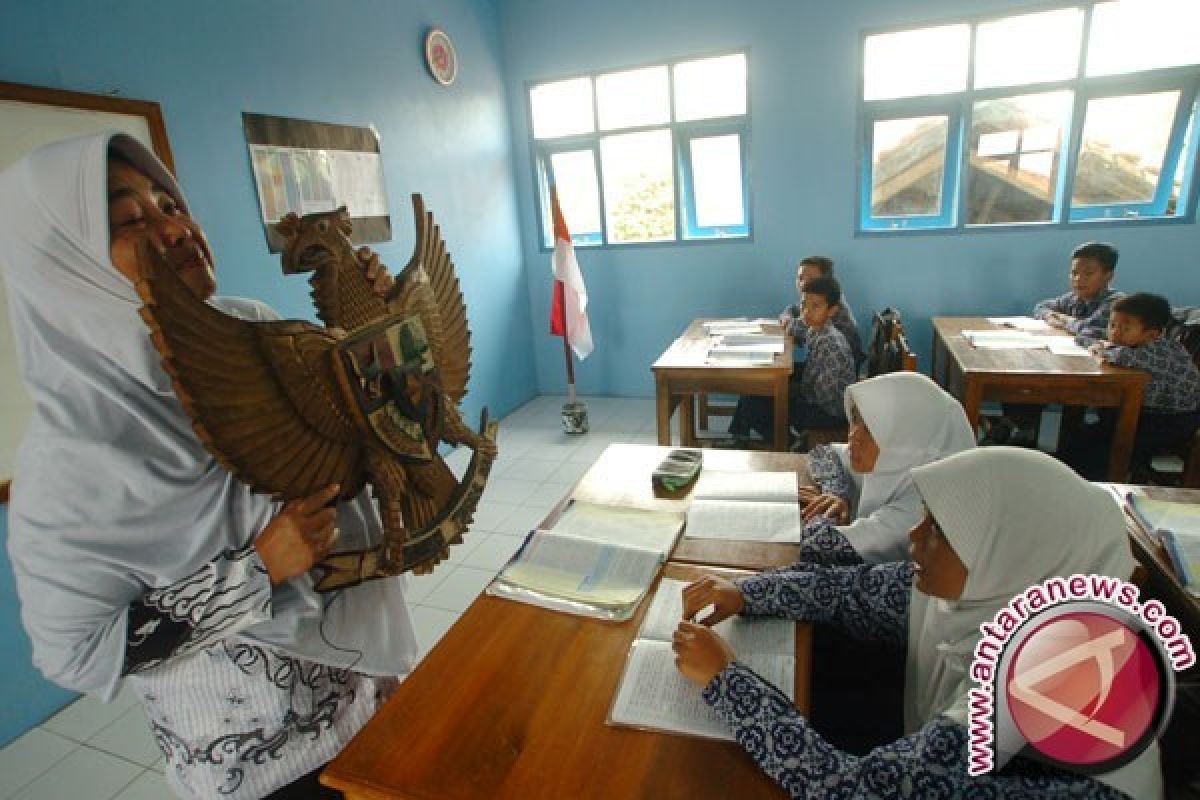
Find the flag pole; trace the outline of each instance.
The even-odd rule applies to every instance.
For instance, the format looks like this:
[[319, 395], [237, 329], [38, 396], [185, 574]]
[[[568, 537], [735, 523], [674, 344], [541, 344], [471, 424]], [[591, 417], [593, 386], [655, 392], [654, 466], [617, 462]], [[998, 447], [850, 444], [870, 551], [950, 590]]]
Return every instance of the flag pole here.
[[576, 403], [576, 392], [572, 353], [568, 339], [565, 335], [563, 341], [567, 375], [568, 403], [572, 405]]

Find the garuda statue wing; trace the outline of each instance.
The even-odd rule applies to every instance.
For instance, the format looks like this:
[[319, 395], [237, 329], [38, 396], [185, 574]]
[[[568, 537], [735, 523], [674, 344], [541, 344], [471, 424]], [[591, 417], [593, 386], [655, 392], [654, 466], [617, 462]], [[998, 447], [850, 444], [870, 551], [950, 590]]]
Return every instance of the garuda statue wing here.
[[452, 259], [431, 212], [426, 211], [421, 194], [412, 194], [416, 230], [414, 251], [410, 261], [397, 277], [394, 288], [388, 298], [389, 309], [394, 313], [416, 314], [420, 316], [440, 373], [442, 392], [456, 406], [466, 394], [470, 373], [471, 350], [466, 308]]
[[249, 321], [234, 317], [198, 299], [157, 253], [148, 247], [139, 254], [141, 277], [136, 287], [144, 305], [140, 312], [200, 440], [225, 468], [256, 489], [284, 500], [309, 495], [333, 483], [340, 483], [344, 499], [361, 492], [366, 478], [362, 436], [357, 432], [339, 389], [331, 354], [338, 340], [325, 329], [302, 321]]

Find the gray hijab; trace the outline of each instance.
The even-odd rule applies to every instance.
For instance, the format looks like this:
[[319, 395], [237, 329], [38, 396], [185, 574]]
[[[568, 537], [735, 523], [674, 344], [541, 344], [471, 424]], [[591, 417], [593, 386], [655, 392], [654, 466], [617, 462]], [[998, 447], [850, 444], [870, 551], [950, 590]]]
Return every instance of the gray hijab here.
[[[34, 644], [34, 660], [47, 676], [65, 686], [110, 697], [119, 689], [125, 646], [126, 607], [150, 588], [165, 587], [198, 570], [226, 548], [242, 548], [255, 538], [279, 507], [224, 471], [200, 444], [138, 316], [139, 301], [133, 286], [110, 263], [106, 164], [112, 147], [188, 208], [175, 180], [152, 153], [127, 135], [107, 133], [55, 143], [39, 149], [0, 175], [0, 266], [4, 271], [18, 361], [34, 405], [33, 419], [16, 456], [10, 514], [9, 551], [23, 602], [22, 618]], [[402, 578], [375, 581], [333, 596], [317, 595], [307, 574], [273, 588], [270, 619], [239, 631], [241, 635], [316, 662], [382, 675], [405, 674], [415, 660], [417, 649]], [[380, 535], [377, 515], [365, 496], [338, 508], [342, 535], [360, 542]], [[210, 302], [228, 312], [250, 319], [274, 318], [271, 310], [250, 300], [218, 299]]]

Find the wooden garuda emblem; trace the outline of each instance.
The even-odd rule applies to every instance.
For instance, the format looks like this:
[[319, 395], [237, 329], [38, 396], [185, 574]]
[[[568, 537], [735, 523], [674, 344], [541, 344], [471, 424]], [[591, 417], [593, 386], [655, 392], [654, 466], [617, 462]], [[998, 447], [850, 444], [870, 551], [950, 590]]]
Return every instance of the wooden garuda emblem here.
[[[383, 520], [384, 542], [373, 549], [336, 552], [320, 563], [319, 590], [326, 591], [406, 571], [427, 572], [448, 555], [448, 547], [461, 542], [474, 513], [496, 454], [496, 426], [484, 409], [478, 433], [465, 424], [458, 409], [469, 379], [471, 347], [465, 305], [446, 245], [419, 195], [413, 195], [417, 232], [414, 254], [385, 298], [374, 292], [349, 240], [351, 225], [346, 209], [283, 219], [277, 229], [287, 240], [282, 259], [284, 273], [312, 272], [312, 295], [323, 327], [300, 321], [247, 321], [226, 314], [197, 298], [160, 255], [147, 248], [141, 255], [138, 291], [143, 303], [141, 314], [199, 437], [221, 464], [256, 490], [283, 500], [306, 496], [334, 482], [342, 485], [341, 499], [353, 498], [370, 482]], [[470, 447], [473, 456], [461, 482], [437, 453], [441, 442]]]

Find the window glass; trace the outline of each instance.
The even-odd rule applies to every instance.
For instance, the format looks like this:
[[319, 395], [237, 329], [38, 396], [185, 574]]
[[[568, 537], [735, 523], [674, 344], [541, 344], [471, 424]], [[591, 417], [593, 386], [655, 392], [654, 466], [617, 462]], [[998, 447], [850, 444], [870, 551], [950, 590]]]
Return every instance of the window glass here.
[[666, 65], [603, 75], [596, 78], [597, 109], [600, 129], [605, 130], [666, 123], [671, 119]]
[[947, 115], [881, 120], [874, 122], [872, 140], [872, 160], [871, 215], [878, 217], [921, 215], [935, 215], [941, 212], [943, 182], [949, 124]]
[[1088, 101], [1072, 201], [1073, 206], [1142, 203], [1152, 200], [1156, 191], [1179, 98], [1179, 91], [1099, 98]]
[[1073, 96], [1071, 92], [1063, 91], [982, 101], [974, 104], [971, 121], [967, 206], [967, 224], [986, 224], [1048, 221], [1053, 219], [1054, 203], [1064, 127], [1070, 114]]
[[675, 221], [671, 134], [668, 129], [608, 136], [600, 139], [604, 198], [609, 242], [655, 241], [675, 238]]
[[563, 216], [574, 243], [579, 244], [596, 242], [601, 232], [599, 193], [593, 151], [585, 150], [554, 153], [550, 158], [554, 180]]
[[714, 58], [678, 63], [674, 68], [675, 114], [677, 121], [684, 121], [746, 114], [746, 58], [744, 53]]
[[1141, 70], [1188, 65], [1200, 63], [1200, 3], [1195, 0], [1122, 0], [1118, 2], [1097, 3], [1093, 11], [1088, 48], [1086, 73], [1090, 76], [1118, 74]]
[[743, 204], [742, 169], [740, 136], [736, 134], [691, 139], [690, 150], [696, 226], [704, 228], [738, 226], [746, 224]]
[[530, 92], [534, 137], [540, 139], [592, 132], [594, 128], [593, 119], [592, 86], [589, 77], [538, 85], [532, 88]]
[[980, 24], [976, 30], [975, 73], [975, 87], [982, 88], [1071, 79], [1077, 73], [1082, 32], [1083, 11], [1077, 7], [1054, 11], [1023, 15]]
[[941, 94], [966, 89], [969, 49], [970, 25], [960, 24], [869, 36], [865, 43], [864, 80], [864, 99], [871, 100]]

